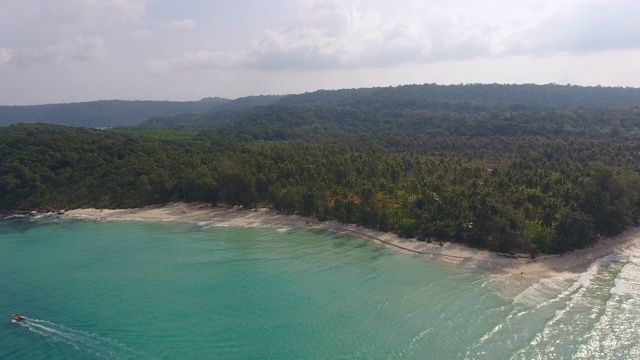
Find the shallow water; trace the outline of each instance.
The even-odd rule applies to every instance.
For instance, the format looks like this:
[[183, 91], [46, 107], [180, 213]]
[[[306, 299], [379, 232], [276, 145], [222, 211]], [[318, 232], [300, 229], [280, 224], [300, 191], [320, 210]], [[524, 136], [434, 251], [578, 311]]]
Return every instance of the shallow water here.
[[[401, 254], [362, 239], [327, 232], [297, 229], [244, 228], [133, 222], [58, 221], [46, 218], [0, 220], [0, 358], [51, 359], [183, 359], [206, 358], [231, 359], [467, 359], [640, 358], [640, 344], [636, 332], [640, 325], [640, 248], [598, 260], [587, 272], [534, 281]], [[12, 323], [9, 316], [15, 311], [29, 318], [21, 323]]]

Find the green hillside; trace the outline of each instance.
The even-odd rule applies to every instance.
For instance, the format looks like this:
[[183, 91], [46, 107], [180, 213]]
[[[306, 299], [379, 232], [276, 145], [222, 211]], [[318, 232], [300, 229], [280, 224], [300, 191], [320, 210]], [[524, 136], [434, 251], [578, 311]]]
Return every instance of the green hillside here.
[[390, 88], [325, 91], [280, 97], [247, 98], [228, 108], [213, 109], [202, 115], [193, 114], [153, 119], [137, 127], [102, 130], [41, 124], [21, 124], [4, 127], [0, 133], [0, 210], [82, 207], [124, 208], [178, 201], [200, 201], [252, 207], [265, 206], [285, 212], [356, 224], [426, 241], [453, 241], [497, 251], [539, 253], [557, 253], [594, 244], [601, 236], [613, 236], [640, 222], [640, 90], [549, 85], [476, 85], [454, 86], [419, 85]]

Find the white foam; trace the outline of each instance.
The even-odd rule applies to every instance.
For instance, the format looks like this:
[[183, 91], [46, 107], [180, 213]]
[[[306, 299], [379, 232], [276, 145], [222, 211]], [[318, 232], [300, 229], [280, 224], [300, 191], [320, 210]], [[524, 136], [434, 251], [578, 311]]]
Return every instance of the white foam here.
[[604, 266], [620, 260], [618, 254], [611, 254], [601, 258], [597, 259], [585, 272], [580, 275], [578, 282], [583, 286], [588, 286], [591, 280], [598, 270]]
[[533, 284], [520, 293], [513, 297], [512, 302], [517, 303], [533, 306], [542, 306], [551, 301], [556, 300], [574, 291], [577, 286], [576, 275], [572, 274], [562, 274], [551, 278], [543, 278], [537, 283]]
[[621, 271], [620, 276], [626, 280], [634, 282], [640, 283], [640, 266], [633, 263], [629, 263], [625, 265]]
[[116, 340], [102, 337], [97, 334], [68, 328], [64, 326], [45, 320], [34, 319], [28, 318], [19, 323], [26, 327], [31, 331], [39, 335], [50, 339], [55, 342], [63, 342], [75, 348], [95, 355], [100, 358], [110, 359], [133, 358], [151, 358], [147, 355], [129, 348]]
[[27, 215], [19, 214], [13, 214], [15, 215], [10, 215], [3, 218], [9, 220], [7, 219], [21, 218], [25, 218], [26, 216]]
[[629, 256], [629, 262], [623, 267], [615, 280], [615, 286], [610, 291], [611, 294], [621, 296], [626, 295], [637, 296], [640, 292], [640, 249], [638, 247], [631, 249], [624, 254]]
[[611, 294], [620, 296], [627, 295], [632, 295], [638, 293], [640, 290], [640, 284], [634, 284], [628, 283], [620, 279], [615, 279], [615, 285], [610, 291]]
[[221, 222], [210, 220], [206, 221], [185, 221], [181, 222], [184, 223], [199, 226], [205, 228], [225, 227], [229, 227], [233, 225], [232, 224], [227, 222]]
[[588, 341], [580, 345], [575, 355], [576, 359], [608, 358], [612, 359], [621, 358], [632, 358], [637, 359], [640, 354], [640, 344], [637, 340], [637, 329], [640, 324], [640, 319], [637, 314], [640, 309], [640, 247], [634, 247], [625, 251], [621, 256], [621, 261], [625, 262], [614, 280], [615, 284], [609, 291], [613, 296], [607, 301], [603, 309], [603, 313], [590, 331], [584, 338]]
[[561, 299], [571, 294], [581, 287], [588, 287], [592, 279], [602, 267], [614, 262], [619, 261], [619, 257], [615, 254], [610, 254], [593, 262], [586, 271], [576, 276], [575, 274], [563, 274], [550, 278], [543, 278], [537, 283], [532, 285], [513, 298], [513, 302], [539, 307], [544, 306], [550, 302]]

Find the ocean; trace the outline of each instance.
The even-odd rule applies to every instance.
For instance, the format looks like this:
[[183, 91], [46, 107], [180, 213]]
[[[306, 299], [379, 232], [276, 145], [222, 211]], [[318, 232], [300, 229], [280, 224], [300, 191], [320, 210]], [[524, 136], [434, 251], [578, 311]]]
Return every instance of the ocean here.
[[[640, 248], [599, 259], [584, 273], [563, 275], [542, 280], [490, 272], [471, 267], [399, 253], [364, 239], [325, 231], [291, 228], [240, 228], [220, 226], [214, 223], [150, 223], [131, 221], [98, 222], [41, 217], [0, 220], [0, 359], [511, 359], [640, 359]], [[21, 323], [12, 322], [10, 315], [15, 312], [28, 318]]]

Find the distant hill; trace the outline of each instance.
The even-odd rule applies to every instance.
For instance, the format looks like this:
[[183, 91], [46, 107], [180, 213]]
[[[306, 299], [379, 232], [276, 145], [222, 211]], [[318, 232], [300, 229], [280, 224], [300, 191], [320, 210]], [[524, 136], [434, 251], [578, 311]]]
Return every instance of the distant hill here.
[[[85, 127], [104, 127], [131, 126], [173, 128], [204, 128], [223, 123], [245, 122], [256, 123], [278, 123], [280, 118], [288, 122], [314, 118], [314, 123], [371, 120], [382, 122], [411, 116], [417, 122], [434, 117], [435, 112], [441, 117], [448, 117], [447, 112], [463, 113], [476, 112], [500, 114], [506, 116], [513, 112], [534, 111], [540, 113], [547, 111], [611, 109], [640, 107], [640, 89], [615, 87], [589, 87], [551, 84], [543, 85], [524, 84], [518, 85], [483, 84], [449, 85], [424, 84], [389, 87], [329, 90], [320, 90], [301, 94], [248, 96], [232, 100], [220, 98], [206, 98], [199, 101], [180, 102], [168, 101], [133, 101], [111, 100], [88, 102], [26, 106], [0, 106], [0, 126], [18, 123], [44, 123]], [[300, 116], [297, 120], [291, 117]]]
[[369, 102], [383, 100], [387, 102], [391, 100], [395, 101], [418, 100], [422, 102], [451, 102], [488, 103], [541, 108], [602, 108], [640, 106], [640, 89], [636, 88], [608, 87], [589, 87], [551, 84], [543, 85], [528, 84], [514, 85], [491, 84], [441, 85], [433, 84], [424, 84], [420, 85], [404, 85], [395, 87], [328, 90], [320, 90], [308, 93], [284, 96], [275, 103], [282, 105], [311, 105], [333, 103], [356, 102], [360, 100]]
[[231, 110], [239, 110], [257, 106], [271, 105], [286, 96], [278, 95], [260, 95], [258, 96], [251, 96], [243, 97], [233, 100], [227, 102], [219, 105], [214, 108], [210, 109], [209, 113], [210, 112], [224, 111]]
[[607, 108], [640, 106], [640, 88], [606, 87], [597, 86], [591, 87], [550, 84], [543, 85], [527, 84], [515, 85], [487, 84], [447, 85], [425, 84], [423, 85], [409, 85], [383, 88], [371, 95], [375, 98], [408, 99], [423, 99], [438, 102], [448, 101], [463, 102], [475, 102], [492, 103], [540, 108]]
[[617, 133], [630, 133], [623, 130], [637, 125], [640, 102], [640, 88], [587, 87], [564, 85], [500, 85], [496, 84], [444, 85], [425, 84], [393, 87], [332, 90], [321, 90], [308, 93], [278, 97], [241, 98], [219, 106], [204, 114], [192, 114], [153, 118], [138, 125], [147, 128], [208, 128], [230, 123], [250, 138], [280, 140], [294, 138], [312, 139], [328, 131], [333, 136], [341, 136], [346, 132], [376, 132], [382, 135], [399, 131], [437, 135], [523, 134], [536, 135], [554, 133], [559, 135], [568, 133], [586, 135]]
[[84, 127], [101, 127], [134, 126], [145, 120], [154, 117], [175, 115], [185, 113], [203, 113], [228, 102], [228, 99], [218, 98], [206, 98], [201, 100], [180, 102], [174, 101], [139, 101], [107, 100], [87, 102], [23, 106], [0, 106], [0, 126], [4, 126], [19, 123], [44, 123]]
[[270, 105], [278, 103], [282, 99], [288, 97], [280, 95], [262, 95], [258, 96], [248, 96], [229, 101], [211, 108], [206, 113], [184, 113], [172, 115], [159, 116], [150, 118], [139, 124], [139, 126], [149, 128], [155, 128], [160, 127], [164, 128], [205, 127], [215, 124], [225, 122], [231, 122], [243, 118], [246, 110]]

